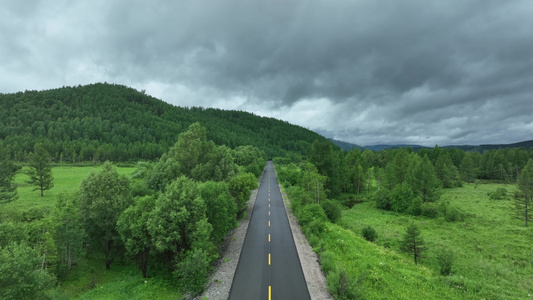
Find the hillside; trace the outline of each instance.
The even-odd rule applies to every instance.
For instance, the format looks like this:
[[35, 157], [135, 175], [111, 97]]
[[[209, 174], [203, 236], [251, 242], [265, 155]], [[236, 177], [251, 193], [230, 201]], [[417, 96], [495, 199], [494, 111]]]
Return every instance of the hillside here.
[[242, 145], [254, 145], [265, 151], [268, 157], [281, 156], [290, 151], [306, 154], [313, 140], [327, 141], [325, 138], [314, 132], [276, 119], [257, 116], [247, 112], [195, 107], [189, 108], [177, 107], [126, 86], [103, 83], [96, 83], [91, 85], [61, 88], [43, 91], [28, 91], [11, 94], [0, 94], [0, 148], [8, 150], [14, 160], [24, 160], [27, 154], [32, 151], [35, 143], [42, 143], [56, 161], [128, 161], [142, 159], [152, 160], [158, 158], [175, 143], [178, 135], [194, 122], [199, 122], [207, 128], [208, 138], [219, 145], [225, 145], [232, 148]]

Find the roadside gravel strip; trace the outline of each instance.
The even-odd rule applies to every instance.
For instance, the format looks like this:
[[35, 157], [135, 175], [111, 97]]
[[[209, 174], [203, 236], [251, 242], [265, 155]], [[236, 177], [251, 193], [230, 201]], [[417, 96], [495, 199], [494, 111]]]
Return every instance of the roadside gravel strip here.
[[[201, 296], [197, 296], [194, 300], [226, 300], [229, 296], [230, 290], [241, 252], [251, 216], [257, 195], [258, 188], [252, 192], [250, 199], [247, 203], [248, 207], [246, 218], [240, 221], [240, 225], [224, 239], [222, 247], [222, 254], [216, 264], [216, 271], [212, 274], [205, 291]], [[296, 218], [289, 208], [289, 200], [286, 194], [282, 193], [283, 200], [300, 261], [311, 298], [319, 300], [333, 300], [333, 298], [327, 290], [325, 277], [320, 268], [317, 254], [313, 252], [305, 236], [301, 231]], [[258, 183], [262, 182], [260, 177]]]

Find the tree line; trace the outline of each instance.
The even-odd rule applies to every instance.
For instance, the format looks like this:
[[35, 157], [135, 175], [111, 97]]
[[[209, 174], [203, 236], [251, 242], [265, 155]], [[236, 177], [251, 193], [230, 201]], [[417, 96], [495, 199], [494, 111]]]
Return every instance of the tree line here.
[[64, 280], [72, 269], [87, 257], [95, 259], [102, 256], [101, 266], [110, 269], [117, 258], [135, 263], [143, 277], [162, 275], [172, 277], [180, 291], [196, 294], [202, 291], [207, 281], [212, 265], [219, 255], [218, 245], [231, 229], [236, 227], [238, 218], [244, 211], [252, 189], [257, 188], [257, 181], [265, 166], [265, 153], [254, 146], [241, 146], [231, 149], [225, 146], [218, 146], [207, 138], [206, 128], [195, 122], [184, 132], [179, 135], [178, 140], [156, 163], [140, 162], [130, 178], [118, 174], [113, 164], [107, 161], [100, 171], [91, 173], [81, 184], [77, 192], [60, 196], [55, 207], [51, 212], [35, 209], [24, 213], [19, 219], [3, 220], [0, 224], [0, 279], [2, 283], [0, 298], [45, 298], [50, 295], [46, 293], [58, 280]]

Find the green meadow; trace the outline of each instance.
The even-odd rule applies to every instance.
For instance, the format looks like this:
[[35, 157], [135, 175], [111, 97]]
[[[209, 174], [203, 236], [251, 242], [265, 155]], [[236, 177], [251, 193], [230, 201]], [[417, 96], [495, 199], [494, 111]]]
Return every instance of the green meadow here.
[[[17, 190], [19, 198], [15, 201], [3, 205], [3, 209], [9, 210], [13, 209], [22, 211], [33, 208], [50, 208], [54, 206], [58, 195], [65, 192], [69, 193], [77, 190], [83, 180], [93, 171], [99, 171], [102, 166], [86, 166], [82, 167], [70, 166], [58, 166], [52, 168], [52, 173], [54, 177], [54, 187], [44, 192], [44, 196], [40, 197], [40, 192], [26, 182], [29, 178], [25, 173], [28, 167], [24, 167], [16, 174], [15, 182], [18, 186]], [[135, 168], [131, 167], [117, 167], [117, 172], [122, 175], [129, 176]]]
[[[445, 189], [440, 201], [448, 202], [450, 206], [459, 209], [464, 217], [464, 221], [448, 222], [443, 218], [431, 219], [423, 217], [415, 217], [377, 209], [373, 201], [356, 204], [352, 209], [344, 211], [342, 217], [337, 224], [328, 225], [326, 239], [323, 243], [322, 263], [325, 268], [342, 266], [354, 281], [358, 280], [363, 283], [358, 288], [363, 296], [373, 299], [431, 299], [435, 298], [450, 299], [529, 299], [533, 294], [533, 231], [520, 220], [514, 217], [514, 202], [511, 195], [517, 186], [498, 184], [466, 184], [461, 188]], [[402, 238], [406, 227], [411, 222], [415, 222], [419, 227], [427, 248], [419, 265], [415, 267], [412, 256], [400, 251], [399, 242]], [[442, 248], [453, 252], [455, 259], [451, 273], [448, 277], [440, 275], [437, 254]], [[361, 238], [363, 226], [371, 225], [376, 230], [378, 237], [374, 244]], [[502, 187], [508, 191], [504, 200], [491, 200], [487, 194]]]

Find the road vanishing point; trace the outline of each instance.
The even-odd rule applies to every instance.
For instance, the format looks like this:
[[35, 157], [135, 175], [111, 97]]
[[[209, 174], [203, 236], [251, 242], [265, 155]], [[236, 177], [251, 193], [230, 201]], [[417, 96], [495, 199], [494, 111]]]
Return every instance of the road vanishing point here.
[[266, 166], [258, 192], [240, 257], [231, 288], [229, 298], [233, 300], [278, 299], [302, 300], [310, 299], [310, 296], [297, 252], [272, 162], [268, 161]]

